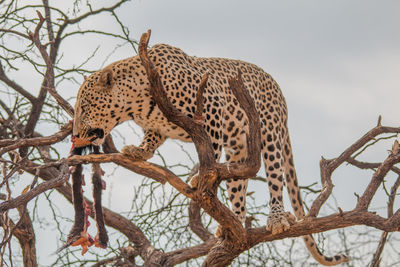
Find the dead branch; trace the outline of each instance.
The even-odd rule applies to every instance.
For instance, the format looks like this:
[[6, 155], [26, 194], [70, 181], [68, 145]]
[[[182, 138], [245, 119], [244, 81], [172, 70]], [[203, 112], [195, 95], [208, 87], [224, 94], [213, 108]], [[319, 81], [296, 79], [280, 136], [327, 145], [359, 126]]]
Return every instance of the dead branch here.
[[[319, 211], [322, 206], [332, 193], [333, 185], [331, 177], [334, 170], [338, 168], [342, 164], [346, 162], [358, 164], [353, 160], [352, 155], [377, 136], [384, 133], [400, 133], [400, 128], [390, 127], [384, 127], [379, 124], [358, 140], [348, 148], [337, 158], [329, 160], [322, 158], [320, 162], [320, 170], [323, 189], [312, 205], [307, 216], [314, 217], [318, 215]], [[369, 193], [364, 193], [363, 201], [358, 208], [366, 208], [370, 201], [373, 195], [369, 195], [379, 186], [380, 182], [372, 178], [371, 183], [372, 183], [368, 190]], [[378, 166], [383, 173], [377, 174], [378, 179], [383, 178], [390, 169], [397, 168], [393, 166], [396, 162], [396, 157], [394, 154], [383, 167], [382, 164]]]
[[[380, 240], [373, 258], [371, 262], [371, 267], [379, 267], [381, 259], [381, 255], [385, 246], [386, 242], [387, 242], [388, 232], [387, 233], [386, 231], [382, 233]], [[396, 180], [396, 181], [392, 187], [390, 192], [387, 210], [388, 217], [389, 217], [393, 216], [393, 212], [394, 212], [393, 208], [396, 194], [398, 189], [400, 185], [400, 175]]]
[[248, 231], [250, 242], [253, 245], [261, 242], [265, 242], [291, 237], [296, 237], [316, 233], [357, 225], [364, 225], [385, 231], [391, 232], [399, 230], [399, 225], [391, 220], [382, 217], [371, 212], [358, 211], [354, 211], [339, 213], [323, 217], [314, 218], [310, 217], [293, 224], [289, 230], [277, 235], [273, 235], [264, 228], [253, 228]]
[[[378, 168], [381, 164], [382, 163], [372, 162], [365, 162], [354, 159], [356, 158], [351, 157], [346, 160], [346, 161], [352, 165], [358, 167], [356, 168], [365, 169], [374, 169]], [[397, 174], [400, 175], [400, 168], [396, 167], [397, 166], [392, 166], [391, 171], [392, 171]]]
[[4, 82], [7, 86], [11, 87], [11, 88], [25, 97], [32, 103], [34, 103], [36, 99], [33, 95], [26, 90], [20, 85], [16, 83], [16, 82], [12, 80], [6, 75], [0, 60], [0, 81]]
[[192, 247], [189, 247], [170, 252], [166, 252], [165, 255], [165, 265], [163, 266], [174, 266], [178, 264], [182, 263], [191, 259], [194, 259], [208, 254], [211, 248], [215, 246], [217, 241], [217, 238], [213, 237], [203, 243]]
[[219, 168], [219, 174], [223, 179], [236, 178], [243, 178], [247, 179], [256, 176], [258, 171], [260, 168], [261, 143], [260, 122], [260, 117], [257, 111], [254, 103], [248, 91], [245, 89], [243, 81], [241, 77], [241, 73], [239, 70], [238, 76], [229, 80], [230, 89], [231, 89], [239, 103], [247, 115], [249, 123], [249, 133], [246, 133], [246, 140], [248, 152], [246, 158], [243, 163], [237, 164], [221, 164]]
[[50, 60], [47, 53], [46, 48], [45, 46], [41, 44], [39, 34], [41, 27], [42, 27], [45, 20], [42, 15], [39, 11], [36, 11], [39, 21], [33, 33], [32, 32], [28, 33], [29, 36], [31, 40], [36, 46], [41, 54], [45, 62], [48, 69], [52, 68], [53, 63]]
[[30, 40], [30, 37], [26, 34], [13, 30], [9, 29], [4, 29], [0, 28], [0, 32], [9, 33], [16, 35], [17, 35], [26, 39]]
[[[54, 86], [54, 71], [53, 67], [54, 61], [49, 55], [46, 49], [46, 45], [42, 44], [39, 38], [39, 32], [45, 20], [42, 15], [38, 10], [37, 14], [39, 18], [39, 22], [36, 27], [34, 33], [30, 33], [29, 35], [31, 39], [34, 43], [38, 49], [42, 57], [46, 64], [47, 69], [46, 74], [46, 81], [42, 88], [46, 89], [55, 99], [60, 106], [72, 117], [74, 113], [73, 108], [66, 100], [59, 95]], [[54, 37], [52, 28], [51, 23], [47, 20], [50, 43], [54, 42]], [[45, 1], [46, 18], [49, 18], [50, 12], [48, 8], [47, 1]], [[54, 50], [54, 46], [52, 46], [52, 50]]]
[[121, 0], [119, 1], [113, 5], [108, 7], [104, 7], [96, 10], [92, 10], [76, 18], [72, 19], [68, 19], [67, 22], [69, 24], [75, 24], [89, 17], [106, 11], [107, 12], [111, 12], [116, 9], [124, 3], [128, 1], [129, 0]]
[[331, 168], [335, 169], [345, 161], [352, 155], [357, 151], [363, 147], [366, 143], [372, 140], [377, 136], [384, 133], [400, 133], [400, 128], [396, 127], [389, 127], [378, 125], [368, 132], [343, 152], [340, 156], [335, 159], [330, 160], [330, 168]]
[[188, 186], [170, 171], [168, 169], [164, 168], [152, 163], [143, 161], [136, 161], [120, 153], [114, 153], [112, 154], [93, 154], [82, 156], [73, 156], [66, 159], [69, 165], [86, 164], [95, 162], [100, 163], [113, 162], [130, 170], [134, 172], [145, 176], [153, 179], [163, 184], [168, 181], [172, 186], [180, 188], [179, 192], [184, 192], [184, 194], [191, 194], [192, 189]]
[[201, 219], [200, 208], [196, 202], [192, 201], [191, 200], [189, 207], [189, 226], [192, 231], [199, 237], [204, 241], [206, 241], [209, 239], [214, 237], [204, 226], [201, 221]]
[[370, 183], [367, 187], [362, 196], [359, 198], [356, 209], [367, 210], [368, 207], [378, 188], [382, 182], [384, 178], [393, 165], [400, 162], [400, 149], [397, 140], [390, 154], [387, 158], [377, 169], [372, 178]]
[[50, 136], [22, 139], [6, 139], [0, 140], [0, 147], [2, 147], [0, 150], [0, 156], [7, 152], [20, 148], [25, 147], [42, 146], [54, 144], [63, 140], [72, 132], [72, 124], [70, 123], [61, 127], [60, 131]]
[[[23, 263], [25, 267], [36, 267], [37, 265], [36, 251], [35, 234], [31, 218], [26, 210], [26, 206], [22, 205], [23, 206], [18, 206], [18, 210], [20, 218], [16, 225], [11, 219], [4, 220], [4, 216], [0, 216], [0, 225], [4, 228], [11, 229], [9, 232], [17, 238], [22, 250], [22, 257]], [[0, 195], [0, 199], [5, 200], [5, 194], [4, 197]]]
[[24, 205], [37, 196], [42, 193], [48, 190], [52, 189], [65, 183], [69, 176], [69, 171], [68, 166], [63, 159], [60, 169], [61, 169], [60, 175], [56, 178], [42, 183], [25, 193], [11, 200], [5, 201], [0, 204], [0, 214], [8, 210]]
[[[190, 118], [186, 115], [178, 111], [168, 100], [166, 93], [164, 92], [162, 84], [158, 74], [147, 55], [147, 48], [150, 36], [150, 29], [147, 34], [145, 33], [141, 36], [139, 47], [139, 56], [147, 74], [150, 84], [150, 92], [153, 98], [163, 113], [167, 118], [170, 121], [186, 130], [191, 137], [195, 145], [199, 155], [200, 166], [211, 166], [215, 163], [214, 154], [210, 139], [209, 137], [203, 128], [202, 124], [195, 123], [193, 119]], [[203, 97], [202, 95], [203, 89], [199, 89], [197, 96], [197, 116], [201, 117], [202, 112], [199, 108], [203, 107]], [[201, 84], [205, 87], [205, 82]], [[203, 80], [206, 79], [204, 75]]]

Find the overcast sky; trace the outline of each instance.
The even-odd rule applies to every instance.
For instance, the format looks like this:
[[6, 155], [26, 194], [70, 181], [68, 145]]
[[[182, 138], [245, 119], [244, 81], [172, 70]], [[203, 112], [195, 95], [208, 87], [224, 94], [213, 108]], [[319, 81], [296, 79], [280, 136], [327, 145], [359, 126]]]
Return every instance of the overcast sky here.
[[[290, 132], [300, 184], [304, 185], [319, 181], [319, 161], [321, 156], [334, 157], [376, 124], [379, 115], [383, 115], [383, 124], [399, 127], [400, 121], [400, 28], [400, 1], [335, 0], [331, 1], [265, 1], [204, 0], [200, 1], [168, 0], [134, 0], [117, 10], [121, 20], [129, 28], [132, 37], [138, 40], [143, 32], [152, 29], [151, 44], [166, 43], [179, 47], [189, 54], [201, 57], [224, 57], [244, 60], [256, 64], [272, 75], [280, 85], [288, 103]], [[355, 200], [353, 192], [361, 193], [370, 173], [347, 168], [339, 171], [334, 177], [335, 193], [340, 196], [339, 205], [351, 208]], [[99, 45], [104, 51], [111, 50], [111, 45], [89, 36], [83, 42], [72, 43], [63, 48], [68, 60], [72, 63]], [[119, 204], [132, 189], [119, 187], [118, 183], [125, 184], [127, 177], [114, 177], [112, 183], [114, 192], [118, 191], [113, 202]], [[105, 28], [111, 31], [119, 31], [116, 25], [109, 22], [111, 18], [106, 16], [102, 19], [86, 21], [87, 27]], [[134, 54], [131, 48], [125, 47], [120, 49], [108, 59], [107, 64]], [[391, 145], [387, 144], [367, 157], [371, 159], [383, 159]], [[176, 148], [171, 142], [161, 148], [167, 158]], [[258, 190], [257, 196], [263, 197], [267, 192]], [[74, 87], [70, 92], [75, 95], [79, 87]], [[125, 136], [132, 134], [124, 131]], [[249, 190], [256, 190], [254, 185]]]

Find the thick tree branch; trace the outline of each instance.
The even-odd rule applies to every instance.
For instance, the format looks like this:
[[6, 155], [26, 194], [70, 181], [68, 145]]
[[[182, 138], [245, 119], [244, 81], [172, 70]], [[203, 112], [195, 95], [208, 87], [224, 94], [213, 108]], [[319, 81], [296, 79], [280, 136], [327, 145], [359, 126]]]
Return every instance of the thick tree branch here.
[[201, 221], [201, 219], [200, 208], [196, 202], [192, 201], [191, 200], [189, 207], [189, 226], [192, 231], [199, 237], [204, 241], [206, 241], [209, 239], [214, 237], [204, 226]]
[[208, 254], [211, 248], [216, 245], [217, 239], [218, 238], [212, 237], [203, 243], [192, 247], [189, 247], [182, 249], [170, 252], [166, 252], [164, 257], [166, 258], [164, 267], [165, 266], [174, 266], [178, 264], [182, 263], [191, 259], [194, 259]]
[[111, 154], [97, 154], [99, 155], [92, 154], [84, 156], [73, 156], [68, 158], [67, 161], [69, 165], [75, 165], [83, 163], [84, 164], [96, 162], [98, 163], [113, 162], [137, 173], [153, 179], [163, 184], [167, 181], [172, 185], [180, 189], [180, 191], [186, 195], [190, 195], [192, 190], [179, 178], [167, 169], [152, 163], [147, 162], [143, 161], [136, 161], [120, 153], [115, 153]]

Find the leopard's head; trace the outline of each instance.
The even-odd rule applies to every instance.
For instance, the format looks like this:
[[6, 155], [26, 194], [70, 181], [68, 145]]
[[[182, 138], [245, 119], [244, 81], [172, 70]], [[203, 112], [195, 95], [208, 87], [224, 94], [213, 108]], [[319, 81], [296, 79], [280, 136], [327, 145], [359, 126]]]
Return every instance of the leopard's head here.
[[122, 118], [119, 112], [123, 110], [119, 108], [124, 105], [124, 97], [118, 84], [113, 70], [110, 66], [93, 74], [85, 79], [79, 90], [76, 101], [73, 128], [73, 136], [84, 141], [85, 144], [100, 145], [104, 142], [105, 138], [116, 125], [120, 122]]

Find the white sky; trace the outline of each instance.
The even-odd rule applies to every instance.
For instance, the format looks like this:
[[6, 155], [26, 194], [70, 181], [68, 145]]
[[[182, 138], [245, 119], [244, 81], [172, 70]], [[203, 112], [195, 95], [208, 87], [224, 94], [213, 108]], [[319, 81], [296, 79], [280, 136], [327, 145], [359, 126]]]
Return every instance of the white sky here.
[[[133, 38], [138, 40], [143, 32], [152, 29], [151, 44], [166, 43], [179, 47], [190, 55], [235, 58], [257, 64], [272, 75], [280, 85], [288, 103], [289, 115], [289, 125], [297, 170], [300, 184], [307, 185], [319, 180], [319, 162], [321, 155], [328, 158], [337, 156], [348, 146], [376, 124], [378, 116], [382, 114], [384, 125], [399, 126], [400, 72], [400, 1], [394, 1], [345, 0], [327, 1], [316, 0], [312, 1], [223, 1], [145, 0], [138, 1], [134, 0], [117, 10], [121, 20], [130, 30]], [[355, 204], [354, 192], [361, 193], [371, 173], [357, 171], [351, 168], [342, 168], [334, 175], [335, 191], [341, 207], [350, 208]], [[63, 49], [66, 63], [74, 64], [98, 46], [108, 55], [113, 45], [88, 36], [79, 42], [69, 41]], [[126, 175], [113, 178], [113, 207], [122, 206], [126, 195], [130, 193], [131, 180]], [[120, 31], [107, 15], [100, 19], [86, 21], [85, 27], [105, 28], [111, 31]], [[108, 59], [107, 64], [134, 54], [131, 48], [125, 47], [120, 49]], [[391, 145], [390, 141], [368, 155], [368, 159], [383, 159]], [[165, 157], [181, 152], [171, 141], [161, 148]], [[59, 89], [63, 95], [75, 95], [79, 87]], [[257, 191], [257, 197], [263, 198], [266, 193], [257, 184], [249, 189]], [[123, 135], [127, 137], [132, 135], [126, 127], [121, 129]], [[381, 198], [378, 206], [385, 203], [385, 199]], [[104, 56], [97, 64], [100, 68]]]

